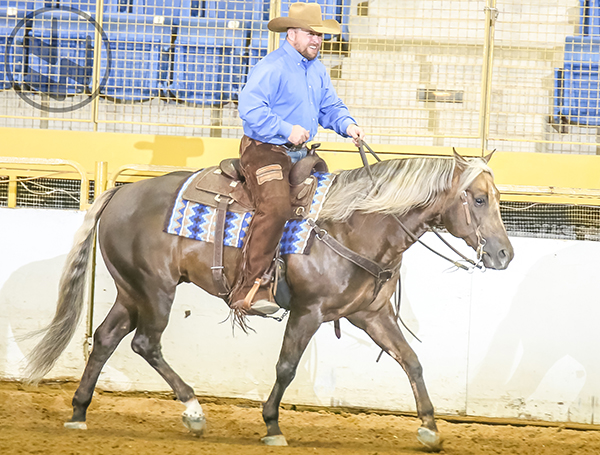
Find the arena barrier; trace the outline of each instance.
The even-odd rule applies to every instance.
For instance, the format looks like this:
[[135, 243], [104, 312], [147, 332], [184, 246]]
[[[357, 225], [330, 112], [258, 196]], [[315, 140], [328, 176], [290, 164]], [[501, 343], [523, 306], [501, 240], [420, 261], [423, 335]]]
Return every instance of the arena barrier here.
[[[511, 237], [517, 255], [507, 271], [482, 273], [450, 272], [447, 264], [417, 244], [406, 253], [403, 266], [402, 318], [423, 342], [419, 343], [405, 332], [422, 363], [428, 387], [438, 414], [501, 417], [596, 424], [598, 384], [597, 351], [599, 336], [595, 326], [600, 311], [596, 259], [600, 253], [600, 242]], [[165, 358], [201, 396], [241, 397], [264, 402], [273, 383], [284, 323], [254, 318], [251, 323], [256, 332], [249, 335], [231, 329], [226, 304], [191, 285], [179, 286], [169, 325], [162, 340]], [[84, 214], [80, 211], [1, 208], [0, 238], [13, 240], [4, 246], [0, 272], [0, 377], [20, 380], [24, 357], [36, 340], [18, 341], [14, 338], [46, 325], [53, 315], [61, 267]], [[387, 355], [376, 364], [379, 349], [359, 330], [341, 320], [342, 338], [337, 341], [331, 323], [321, 327], [302, 359], [297, 375], [283, 399], [287, 403], [327, 406], [341, 406], [411, 412], [415, 410], [411, 391], [403, 370]], [[101, 376], [100, 388], [110, 390], [167, 390], [167, 385], [142, 359], [131, 351], [127, 337], [107, 364]], [[87, 347], [86, 322], [82, 322], [73, 341], [47, 378], [79, 380], [83, 369]], [[95, 277], [94, 310], [89, 322], [96, 328], [112, 305], [116, 290], [100, 258]], [[435, 246], [437, 239], [426, 234], [424, 240]], [[464, 252], [466, 245], [449, 239]]]

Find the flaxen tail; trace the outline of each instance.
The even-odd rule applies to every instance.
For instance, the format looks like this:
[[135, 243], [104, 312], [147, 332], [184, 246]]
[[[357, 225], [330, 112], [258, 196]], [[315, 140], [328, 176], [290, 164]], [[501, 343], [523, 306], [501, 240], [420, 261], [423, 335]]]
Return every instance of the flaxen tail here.
[[27, 335], [26, 338], [44, 334], [43, 338], [35, 347], [28, 356], [28, 362], [25, 372], [28, 382], [38, 383], [54, 365], [71, 340], [80, 321], [83, 311], [86, 286], [86, 273], [91, 256], [91, 251], [94, 245], [97, 223], [103, 211], [119, 188], [117, 187], [105, 192], [98, 197], [86, 214], [82, 225], [75, 234], [74, 244], [68, 255], [59, 286], [59, 294], [56, 312], [52, 321], [49, 326], [40, 330]]

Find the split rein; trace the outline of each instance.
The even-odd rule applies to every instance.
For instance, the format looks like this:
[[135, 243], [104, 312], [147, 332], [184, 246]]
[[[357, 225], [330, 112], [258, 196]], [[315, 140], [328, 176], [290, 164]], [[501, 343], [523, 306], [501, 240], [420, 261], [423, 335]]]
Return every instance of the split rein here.
[[[329, 235], [326, 230], [320, 228], [314, 220], [309, 218], [308, 223], [315, 232], [317, 238], [338, 254], [369, 273], [376, 278], [376, 285], [374, 291], [374, 299], [383, 285], [395, 274], [393, 269], [385, 269], [375, 262], [356, 253], [345, 246]], [[486, 243], [485, 239], [481, 236], [478, 225], [473, 229], [478, 241], [477, 251], [477, 261], [472, 260], [461, 253], [446, 241], [437, 230], [432, 229], [433, 233], [451, 250], [461, 258], [461, 260], [453, 260], [426, 244], [409, 229], [405, 225], [396, 214], [391, 216], [412, 240], [421, 244], [427, 249], [458, 268], [468, 271], [472, 271], [476, 268], [485, 270], [483, 263], [483, 249]], [[359, 150], [364, 167], [374, 185], [376, 184], [364, 150], [365, 146], [378, 162], [382, 161], [366, 142], [359, 139]], [[468, 202], [466, 190], [460, 195], [465, 212], [466, 222], [469, 227], [472, 223], [473, 219]]]
[[[336, 253], [369, 273], [376, 278], [373, 300], [376, 298], [381, 288], [394, 274], [394, 269], [385, 269], [375, 262], [356, 253], [345, 246], [329, 235], [326, 230], [320, 228], [314, 220], [309, 218], [308, 223], [315, 232], [316, 238], [324, 243]], [[453, 260], [426, 244], [409, 229], [405, 225], [397, 215], [391, 215], [398, 224], [413, 241], [421, 244], [427, 249], [462, 270], [472, 271], [476, 268], [485, 270], [483, 263], [483, 249], [486, 243], [485, 239], [482, 237], [478, 225], [473, 230], [479, 242], [476, 250], [477, 261], [472, 260], [461, 253], [446, 241], [437, 230], [432, 229], [433, 233], [451, 250], [461, 258], [460, 260]], [[366, 142], [359, 139], [359, 150], [363, 166], [374, 185], [376, 185], [364, 148], [366, 148], [377, 161], [382, 161]], [[396, 293], [395, 306], [396, 316], [405, 328], [417, 341], [422, 342], [404, 322], [400, 316], [400, 301], [401, 283], [399, 275]], [[461, 193], [462, 205], [465, 211], [467, 225], [471, 226], [473, 218], [469, 204], [466, 190]], [[341, 335], [339, 319], [334, 321], [335, 334], [339, 339]], [[382, 350], [377, 359], [378, 362], [384, 351]]]
[[[401, 228], [405, 231], [412, 240], [419, 243], [427, 249], [445, 260], [451, 263], [456, 267], [468, 271], [472, 271], [476, 268], [485, 270], [483, 263], [483, 249], [486, 243], [485, 239], [481, 236], [478, 225], [474, 230], [478, 240], [478, 245], [476, 251], [477, 257], [477, 261], [468, 258], [460, 252], [444, 239], [438, 231], [434, 229], [431, 230], [447, 247], [460, 257], [463, 262], [453, 260], [426, 244], [410, 230], [404, 224], [397, 215], [392, 215]], [[366, 147], [370, 154], [379, 162], [382, 161], [366, 142], [359, 139], [359, 150], [363, 164], [373, 184], [376, 184], [370, 168], [364, 148]], [[472, 220], [471, 210], [469, 206], [466, 191], [461, 194], [462, 205], [465, 211], [465, 216], [467, 221], [467, 225], [471, 226]]]

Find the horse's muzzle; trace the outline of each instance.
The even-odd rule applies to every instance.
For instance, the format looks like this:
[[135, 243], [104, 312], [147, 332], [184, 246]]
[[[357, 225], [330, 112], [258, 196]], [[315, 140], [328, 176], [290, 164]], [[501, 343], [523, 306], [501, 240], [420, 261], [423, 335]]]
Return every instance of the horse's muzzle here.
[[511, 245], [507, 246], [509, 247], [499, 249], [492, 253], [488, 252], [484, 248], [483, 263], [486, 268], [498, 270], [502, 270], [506, 269], [514, 257], [514, 251]]

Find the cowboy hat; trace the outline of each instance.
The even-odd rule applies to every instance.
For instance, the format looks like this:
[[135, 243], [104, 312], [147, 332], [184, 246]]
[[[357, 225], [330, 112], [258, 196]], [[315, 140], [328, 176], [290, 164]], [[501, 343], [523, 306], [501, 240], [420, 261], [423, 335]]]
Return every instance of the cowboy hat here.
[[269, 31], [278, 32], [285, 32], [290, 28], [300, 28], [323, 34], [341, 34], [340, 24], [335, 20], [331, 19], [327, 20], [323, 20], [321, 14], [321, 9], [319, 3], [305, 3], [299, 2], [290, 5], [288, 17], [280, 17], [272, 19], [268, 24]]

